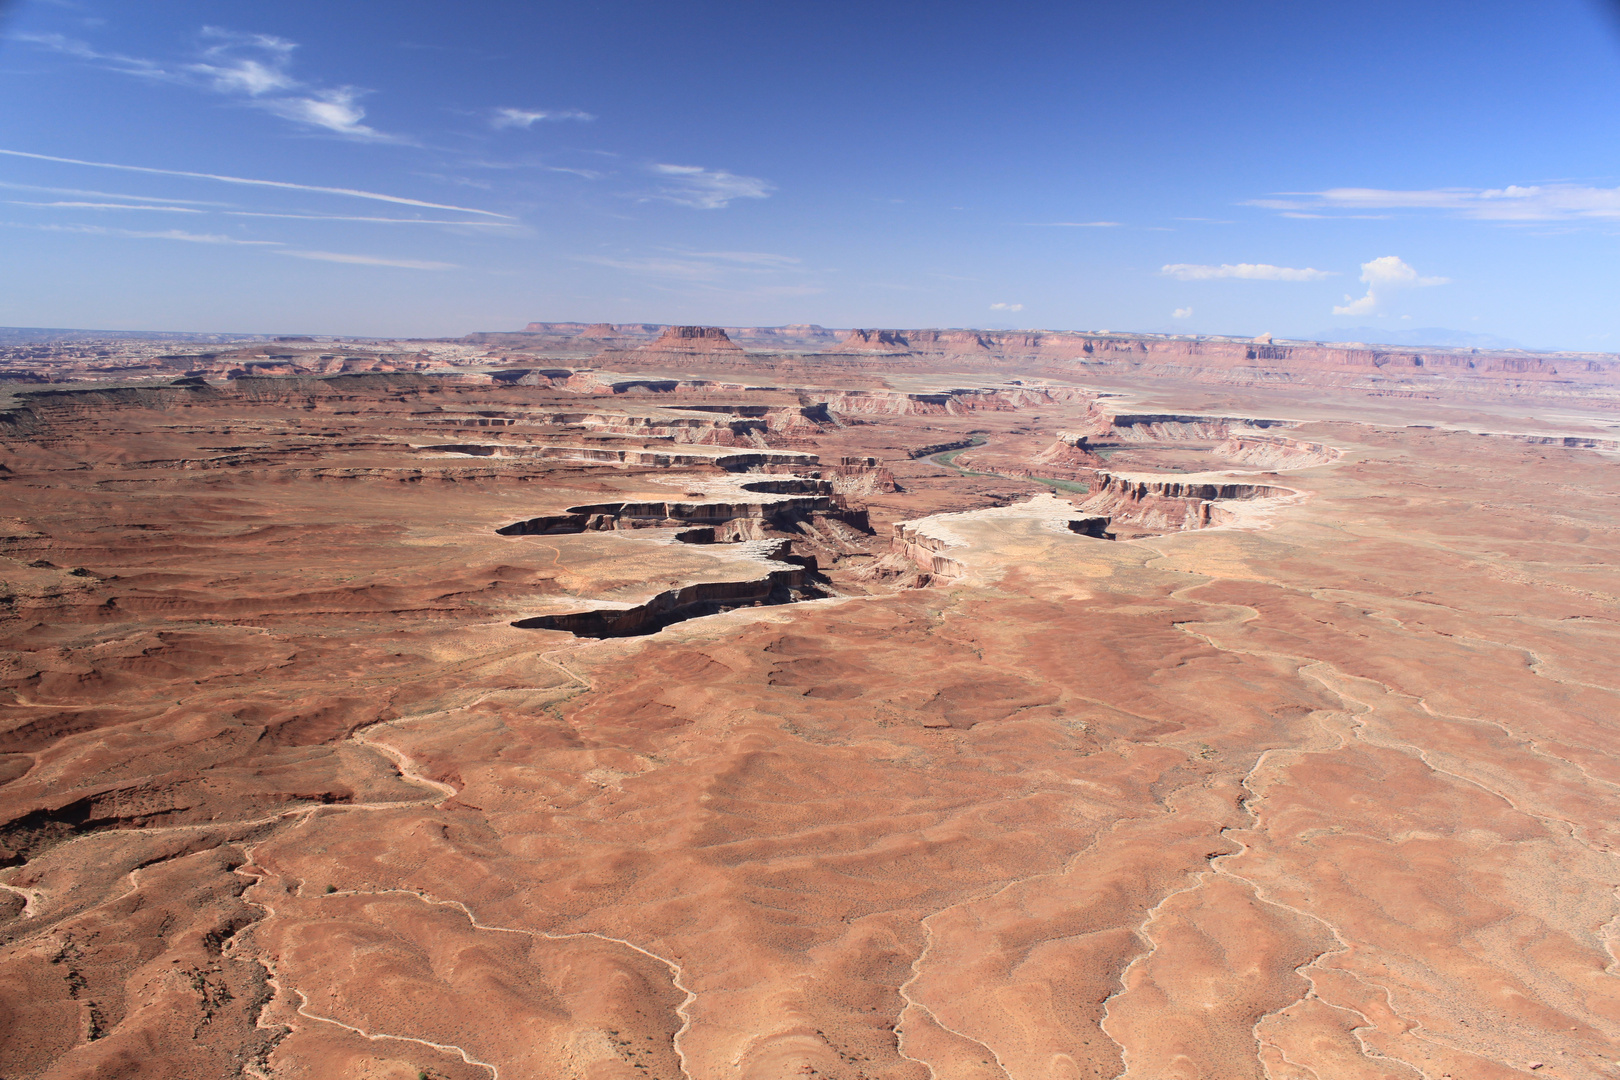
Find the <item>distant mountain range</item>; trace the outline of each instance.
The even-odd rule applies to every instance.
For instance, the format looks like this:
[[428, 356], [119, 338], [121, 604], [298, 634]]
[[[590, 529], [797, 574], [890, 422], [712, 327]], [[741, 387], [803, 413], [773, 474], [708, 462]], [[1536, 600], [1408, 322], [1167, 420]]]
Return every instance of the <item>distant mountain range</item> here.
[[[254, 334], [95, 330], [62, 328], [0, 327], [0, 346], [97, 341], [139, 340], [202, 344], [231, 342], [294, 341], [313, 339], [297, 336]], [[1333, 328], [1295, 339], [1328, 342], [1359, 342], [1391, 345], [1491, 349], [1526, 349], [1520, 342], [1498, 336], [1439, 328], [1395, 328], [1360, 326]], [[831, 340], [836, 334], [821, 327], [790, 327], [770, 328], [733, 328], [733, 334], [756, 348], [779, 337], [791, 337], [796, 333]], [[588, 324], [529, 324], [529, 333], [545, 328], [585, 329]], [[642, 336], [650, 338], [662, 327], [657, 324], [644, 324]], [[1011, 325], [994, 324], [977, 328], [992, 331], [1012, 331]], [[799, 346], [814, 346], [808, 339]]]
[[1396, 328], [1360, 326], [1332, 328], [1310, 336], [1310, 340], [1326, 342], [1359, 342], [1396, 345], [1491, 349], [1525, 349], [1525, 346], [1513, 340], [1494, 335], [1467, 332], [1435, 327], [1402, 329]]
[[14, 327], [0, 327], [0, 345], [17, 345], [83, 341], [112, 341], [133, 340], [214, 343], [233, 341], [265, 341], [274, 339], [271, 335], [177, 332], [95, 330], [60, 328]]

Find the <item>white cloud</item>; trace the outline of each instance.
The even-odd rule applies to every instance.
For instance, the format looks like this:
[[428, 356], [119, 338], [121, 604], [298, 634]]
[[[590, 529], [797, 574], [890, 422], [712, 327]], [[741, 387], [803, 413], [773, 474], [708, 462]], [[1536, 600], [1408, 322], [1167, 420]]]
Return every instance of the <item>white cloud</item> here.
[[323, 90], [317, 90], [308, 95], [265, 99], [255, 104], [277, 116], [294, 122], [325, 129], [334, 133], [362, 140], [393, 141], [393, 137], [385, 135], [361, 122], [367, 113], [356, 103], [363, 92], [352, 87], [339, 87]]
[[222, 93], [244, 93], [255, 97], [274, 91], [293, 89], [301, 84], [287, 72], [296, 43], [268, 35], [235, 33], [215, 27], [204, 27], [203, 36], [215, 43], [202, 51], [203, 62], [186, 65], [185, 70], [200, 76], [215, 90]]
[[1191, 317], [1193, 313], [1192, 307], [1176, 308], [1172, 313], [1172, 317], [1176, 319], [1185, 319]]
[[654, 164], [651, 171], [661, 179], [660, 188], [648, 198], [701, 209], [718, 209], [727, 207], [732, 200], [740, 198], [766, 199], [774, 189], [774, 185], [763, 179], [739, 175], [721, 170], [708, 170], [698, 166]]
[[508, 219], [512, 216], [489, 211], [436, 203], [356, 189], [331, 187], [157, 168], [88, 161], [5, 149], [0, 149], [0, 155], [83, 166], [149, 174], [208, 180], [234, 184], [341, 195], [429, 209], [445, 210]]
[[1310, 268], [1294, 268], [1263, 264], [1235, 264], [1208, 265], [1188, 264], [1167, 264], [1158, 273], [1184, 281], [1207, 280], [1231, 278], [1251, 280], [1292, 281], [1316, 281], [1331, 275], [1331, 273]]
[[502, 107], [495, 109], [489, 124], [496, 129], [518, 127], [529, 130], [536, 122], [570, 120], [588, 122], [596, 119], [595, 115], [579, 110], [531, 110], [508, 107]]
[[1024, 305], [1017, 303], [995, 302], [990, 305], [990, 310], [1015, 312], [1022, 311]]
[[456, 264], [422, 260], [409, 260], [311, 250], [282, 249], [277, 254], [312, 260], [346, 264], [402, 268], [424, 270], [446, 270], [459, 268]]
[[180, 84], [230, 97], [294, 123], [362, 141], [406, 141], [362, 123], [366, 113], [357, 101], [366, 92], [352, 86], [324, 87], [295, 78], [289, 71], [297, 43], [269, 35], [242, 33], [206, 26], [201, 33], [205, 43], [196, 62], [173, 65], [98, 50], [85, 43], [54, 34], [18, 34], [13, 39], [89, 62], [122, 74]]
[[1361, 264], [1362, 272], [1360, 280], [1368, 285], [1367, 293], [1357, 300], [1345, 295], [1345, 305], [1332, 307], [1333, 313], [1340, 315], [1362, 315], [1375, 313], [1390, 290], [1411, 287], [1424, 287], [1446, 284], [1450, 279], [1442, 277], [1422, 277], [1408, 264], [1397, 256], [1385, 256]]
[[1285, 211], [1285, 216], [1320, 216], [1299, 213], [1314, 210], [1349, 211], [1406, 209], [1451, 212], [1471, 219], [1506, 222], [1620, 220], [1620, 189], [1561, 183], [1535, 185], [1511, 185], [1497, 189], [1455, 188], [1404, 190], [1347, 187], [1295, 194], [1299, 197], [1250, 200], [1249, 205]]

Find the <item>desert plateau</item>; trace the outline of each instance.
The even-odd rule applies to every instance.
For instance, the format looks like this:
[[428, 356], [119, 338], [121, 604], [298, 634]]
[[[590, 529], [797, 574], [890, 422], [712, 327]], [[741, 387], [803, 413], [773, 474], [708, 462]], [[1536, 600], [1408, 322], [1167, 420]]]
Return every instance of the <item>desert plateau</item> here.
[[0, 1077], [363, 1078], [370, 1080], [1485, 1080], [1620, 1077], [1620, 362], [1611, 356], [1130, 334], [542, 323], [447, 340], [111, 340], [0, 347], [4, 715], [0, 727]]

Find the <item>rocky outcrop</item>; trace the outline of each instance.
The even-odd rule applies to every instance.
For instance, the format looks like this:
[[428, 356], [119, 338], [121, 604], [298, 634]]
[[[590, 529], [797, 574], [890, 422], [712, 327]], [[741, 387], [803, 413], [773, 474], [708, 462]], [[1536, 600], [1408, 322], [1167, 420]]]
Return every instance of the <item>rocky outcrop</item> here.
[[563, 630], [581, 638], [628, 638], [657, 632], [674, 623], [713, 615], [739, 607], [759, 607], [771, 604], [787, 604], [821, 594], [812, 589], [804, 595], [806, 569], [783, 561], [790, 541], [754, 541], [739, 554], [746, 559], [758, 560], [764, 569], [760, 576], [738, 581], [704, 581], [664, 591], [641, 603], [622, 607], [607, 606], [515, 620], [512, 625], [528, 630]]
[[711, 363], [717, 360], [740, 359], [745, 355], [743, 349], [730, 339], [726, 331], [718, 327], [700, 326], [670, 326], [654, 341], [633, 350], [628, 355], [637, 363], [681, 363], [690, 362]]
[[1101, 539], [1113, 540], [1117, 535], [1109, 530], [1112, 520], [1109, 516], [1093, 515], [1067, 521], [1067, 528], [1076, 534]]
[[945, 442], [930, 444], [908, 450], [907, 454], [909, 458], [916, 459], [960, 449], [965, 449], [980, 443], [980, 439], [972, 438], [965, 438]]
[[[542, 339], [561, 348], [587, 349], [593, 346], [627, 348], [652, 341], [668, 328], [661, 324], [629, 323], [530, 322], [522, 333], [491, 333], [471, 334], [460, 340], [470, 344], [490, 344], [534, 348]], [[812, 324], [793, 324], [773, 327], [722, 327], [731, 339], [754, 347], [791, 349], [824, 348], [838, 339], [840, 332]]]
[[654, 633], [674, 623], [715, 614], [738, 607], [783, 604], [802, 599], [793, 592], [803, 585], [806, 571], [801, 567], [778, 563], [779, 569], [771, 569], [756, 580], [704, 582], [662, 592], [644, 603], [627, 607], [606, 607], [516, 620], [511, 625], [526, 629], [562, 630], [580, 637], [603, 638], [638, 636]]
[[1508, 439], [1529, 445], [1579, 449], [1589, 449], [1609, 453], [1620, 453], [1620, 440], [1578, 436], [1554, 436], [1506, 433], [1483, 432], [1487, 437]]
[[728, 472], [781, 468], [795, 469], [814, 468], [818, 462], [817, 455], [787, 451], [758, 450], [707, 454], [646, 449], [549, 445], [498, 444], [438, 444], [419, 447], [424, 451], [459, 454], [483, 457], [502, 457], [665, 468], [680, 466], [709, 466]]
[[801, 522], [818, 519], [837, 520], [860, 531], [870, 531], [865, 509], [850, 509], [830, 481], [798, 477], [760, 479], [737, 485], [738, 494], [775, 495], [774, 499], [647, 502], [613, 502], [572, 506], [562, 512], [525, 519], [495, 530], [501, 535], [520, 536], [652, 528], [723, 527], [740, 520], [754, 521], [784, 531], [797, 531]]
[[623, 435], [643, 439], [662, 439], [681, 444], [764, 447], [766, 435], [801, 437], [815, 435], [835, 423], [821, 406], [718, 405], [673, 405], [648, 408], [646, 412], [525, 409], [481, 410], [474, 414], [451, 412], [425, 420], [432, 425], [487, 428], [569, 428], [595, 433]]
[[1059, 430], [1053, 443], [1032, 458], [1038, 464], [1044, 466], [1054, 466], [1073, 471], [1095, 469], [1101, 465], [1103, 459], [1094, 453], [1090, 444], [1092, 433], [1063, 430]]
[[910, 344], [902, 332], [881, 330], [857, 329], [850, 331], [846, 338], [836, 346], [836, 351], [857, 353], [902, 354], [911, 352]]
[[1235, 518], [1230, 509], [1221, 503], [1275, 499], [1295, 496], [1299, 493], [1289, 488], [1238, 481], [1218, 476], [1165, 476], [1141, 474], [1132, 475], [1097, 471], [1092, 495], [1080, 506], [1095, 515], [1106, 515], [1115, 527], [1126, 526], [1144, 533], [1184, 531], [1231, 523]]
[[667, 408], [678, 411], [723, 414], [737, 419], [726, 421], [736, 428], [741, 423], [749, 423], [752, 429], [781, 435], [800, 436], [816, 434], [837, 423], [824, 402], [802, 406], [780, 406], [741, 404], [710, 404], [672, 405]]
[[1125, 442], [1206, 441], [1225, 439], [1235, 434], [1298, 426], [1296, 421], [1200, 414], [1136, 413], [1116, 412], [1100, 401], [1089, 408], [1088, 416], [1093, 422], [1092, 436]]
[[900, 490], [892, 471], [876, 457], [846, 457], [839, 458], [838, 464], [822, 465], [818, 471], [821, 476], [828, 479], [837, 493], [846, 496], [870, 496], [881, 493], [892, 493]]
[[1004, 411], [1053, 404], [1083, 396], [1081, 392], [1065, 387], [993, 387], [987, 388], [953, 389], [920, 393], [905, 393], [890, 391], [840, 391], [826, 395], [826, 406], [832, 413], [854, 415], [960, 415], [976, 410]]
[[1036, 457], [1037, 462], [1085, 468], [1100, 464], [1094, 448], [1112, 443], [1135, 444], [1166, 443], [1213, 443], [1209, 453], [1229, 463], [1271, 469], [1300, 469], [1330, 463], [1342, 456], [1340, 451], [1323, 443], [1264, 433], [1269, 429], [1295, 427], [1297, 422], [1289, 421], [1198, 415], [1142, 414], [1111, 414], [1094, 409], [1096, 423], [1087, 430], [1061, 430], [1055, 433], [1056, 441]]
[[919, 570], [935, 579], [957, 579], [967, 575], [966, 565], [944, 553], [953, 545], [947, 539], [923, 530], [918, 522], [897, 522], [894, 527], [891, 544], [891, 552], [914, 564]]
[[1098, 494], [1116, 496], [1133, 499], [1164, 498], [1197, 500], [1242, 499], [1262, 498], [1294, 493], [1289, 489], [1239, 482], [1164, 477], [1159, 479], [1137, 476], [1129, 476], [1099, 471], [1096, 475], [1101, 484]]
[[1212, 453], [1233, 463], [1274, 470], [1307, 468], [1330, 463], [1342, 456], [1340, 451], [1326, 444], [1280, 436], [1247, 435], [1229, 437], [1213, 447]]

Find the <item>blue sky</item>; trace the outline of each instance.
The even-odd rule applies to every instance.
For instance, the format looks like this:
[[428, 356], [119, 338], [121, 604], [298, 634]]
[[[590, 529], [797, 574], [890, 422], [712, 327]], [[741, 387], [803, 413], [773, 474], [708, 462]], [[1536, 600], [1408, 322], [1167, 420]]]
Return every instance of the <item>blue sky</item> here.
[[858, 3], [378, 3], [32, 0], [3, 7], [0, 29], [0, 325], [438, 336], [547, 320], [1110, 329], [1303, 336], [1345, 327], [1445, 327], [1548, 347], [1620, 351], [1620, 20], [1594, 0], [1380, 2]]

